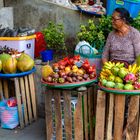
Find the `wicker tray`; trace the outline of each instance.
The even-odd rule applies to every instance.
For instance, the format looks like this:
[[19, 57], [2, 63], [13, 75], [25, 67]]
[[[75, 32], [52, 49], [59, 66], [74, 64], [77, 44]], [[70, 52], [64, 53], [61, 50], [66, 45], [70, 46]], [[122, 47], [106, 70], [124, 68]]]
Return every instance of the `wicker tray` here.
[[98, 84], [99, 88], [108, 93], [118, 94], [127, 95], [140, 95], [140, 90], [119, 90], [121, 89], [108, 88], [104, 86], [102, 86], [100, 82]]
[[58, 84], [45, 82], [42, 78], [41, 81], [43, 85], [48, 87], [51, 88], [67, 89], [70, 89], [82, 86], [87, 86], [95, 82], [97, 82], [97, 78], [93, 78], [95, 79], [86, 80], [88, 81], [78, 82], [72, 83]]

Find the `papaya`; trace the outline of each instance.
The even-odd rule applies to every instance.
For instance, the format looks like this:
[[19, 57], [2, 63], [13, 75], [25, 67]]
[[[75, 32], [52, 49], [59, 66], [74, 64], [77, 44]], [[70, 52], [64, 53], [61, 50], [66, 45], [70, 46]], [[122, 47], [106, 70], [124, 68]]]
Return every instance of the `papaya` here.
[[8, 59], [3, 62], [5, 63], [2, 63], [3, 72], [7, 74], [8, 73], [16, 73], [17, 69], [17, 61], [15, 57], [14, 59], [11, 55], [9, 59], [8, 57]]
[[23, 72], [31, 70], [34, 66], [34, 60], [28, 55], [24, 53], [22, 53], [17, 60], [17, 69], [22, 72]]

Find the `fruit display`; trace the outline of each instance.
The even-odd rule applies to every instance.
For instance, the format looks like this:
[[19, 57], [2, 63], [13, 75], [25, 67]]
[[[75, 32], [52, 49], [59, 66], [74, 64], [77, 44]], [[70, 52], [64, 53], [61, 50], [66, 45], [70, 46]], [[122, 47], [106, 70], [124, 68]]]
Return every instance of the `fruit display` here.
[[20, 57], [19, 55], [17, 59], [15, 56], [14, 56], [7, 53], [1, 53], [0, 56], [0, 72], [4, 73], [5, 74], [13, 74], [19, 72], [17, 73], [21, 72], [25, 72], [31, 70], [34, 66], [34, 60], [28, 55], [24, 53], [20, 53]]
[[42, 71], [41, 69], [42, 75], [42, 79], [47, 82], [50, 83], [55, 83], [61, 84], [68, 83], [83, 82], [88, 80], [95, 79], [96, 77], [96, 70], [95, 65], [90, 65], [89, 61], [87, 59], [83, 61], [81, 60], [79, 55], [75, 55], [74, 57], [66, 57], [56, 63], [55, 62], [52, 66], [48, 65], [42, 66]]
[[102, 70], [100, 74], [99, 80], [102, 86], [109, 88], [119, 89], [124, 90], [140, 90], [140, 65], [139, 67], [136, 63], [131, 65], [127, 65], [129, 66], [127, 68], [123, 62], [115, 62], [117, 63], [113, 62], [109, 61], [110, 62], [105, 62], [103, 66]]

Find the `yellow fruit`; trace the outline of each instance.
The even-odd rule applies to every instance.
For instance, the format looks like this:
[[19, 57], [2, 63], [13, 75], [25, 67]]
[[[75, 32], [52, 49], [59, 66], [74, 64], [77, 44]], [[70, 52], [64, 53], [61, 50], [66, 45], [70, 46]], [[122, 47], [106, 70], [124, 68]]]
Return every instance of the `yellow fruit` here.
[[41, 73], [41, 74], [43, 78], [48, 77], [52, 72], [53, 74], [53, 70], [51, 66], [49, 65], [44, 65], [46, 66], [42, 66]]
[[73, 64], [72, 69], [78, 69], [78, 68], [75, 64], [74, 66]]
[[2, 65], [4, 74], [5, 73], [16, 73], [17, 69], [17, 62], [16, 58], [11, 57], [9, 58], [7, 60], [6, 59]]
[[68, 72], [72, 71], [71, 70], [71, 68], [69, 67], [65, 67], [65, 71]]
[[17, 69], [22, 72], [28, 71], [32, 69], [34, 66], [34, 60], [28, 55], [24, 53], [22, 53], [18, 59], [17, 65]]
[[77, 73], [82, 74], [84, 74], [84, 71], [82, 69], [78, 69], [77, 72]]
[[76, 69], [72, 69], [72, 72], [76, 73], [78, 70], [78, 68], [74, 68]]

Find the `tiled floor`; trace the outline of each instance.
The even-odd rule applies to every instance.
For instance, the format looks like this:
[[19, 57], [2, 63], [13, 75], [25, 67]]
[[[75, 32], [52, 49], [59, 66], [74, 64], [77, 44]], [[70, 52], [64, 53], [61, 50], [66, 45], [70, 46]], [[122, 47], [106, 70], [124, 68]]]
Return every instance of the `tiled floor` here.
[[2, 129], [1, 127], [0, 132], [0, 140], [45, 140], [45, 121], [44, 119], [40, 119], [40, 117], [37, 121], [28, 126], [23, 129], [22, 130], [18, 128], [13, 130]]

